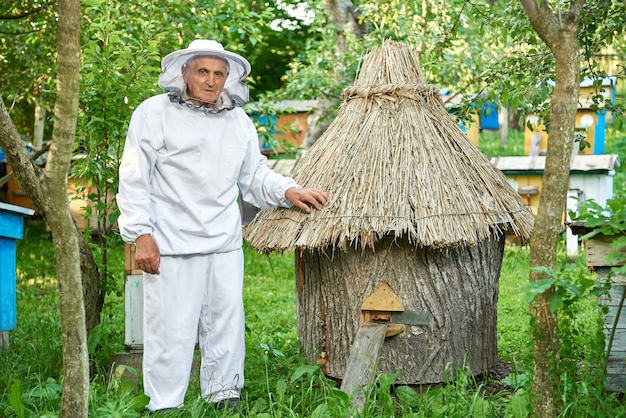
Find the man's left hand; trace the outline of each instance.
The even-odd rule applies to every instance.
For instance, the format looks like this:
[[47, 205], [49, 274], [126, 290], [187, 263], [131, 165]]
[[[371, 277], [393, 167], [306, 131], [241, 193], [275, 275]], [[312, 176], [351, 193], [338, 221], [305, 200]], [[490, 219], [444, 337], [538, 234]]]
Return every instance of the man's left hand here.
[[319, 210], [327, 203], [328, 196], [326, 192], [320, 189], [312, 188], [300, 188], [294, 187], [288, 189], [285, 193], [285, 197], [295, 206], [307, 213], [309, 213], [312, 207]]

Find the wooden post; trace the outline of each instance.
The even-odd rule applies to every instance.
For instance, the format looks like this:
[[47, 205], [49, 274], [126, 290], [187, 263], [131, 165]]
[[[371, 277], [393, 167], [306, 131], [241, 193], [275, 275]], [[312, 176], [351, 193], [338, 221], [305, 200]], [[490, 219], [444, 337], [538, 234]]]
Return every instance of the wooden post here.
[[[566, 218], [567, 222], [572, 222], [569, 214], [570, 210], [577, 214], [578, 208], [578, 204], [582, 191], [577, 189], [569, 189], [567, 195], [566, 214]], [[569, 226], [566, 230], [566, 248], [568, 257], [573, 258], [577, 256], [578, 252], [578, 236], [573, 233]]]
[[380, 350], [384, 342], [387, 328], [387, 323], [368, 323], [361, 326], [358, 331], [351, 349], [344, 377], [340, 389], [351, 396], [351, 404], [359, 407], [363, 405], [365, 400], [365, 391], [370, 388], [376, 374], [376, 368]]
[[3, 350], [8, 348], [9, 346], [9, 332], [7, 331], [4, 331], [0, 332], [0, 350]]

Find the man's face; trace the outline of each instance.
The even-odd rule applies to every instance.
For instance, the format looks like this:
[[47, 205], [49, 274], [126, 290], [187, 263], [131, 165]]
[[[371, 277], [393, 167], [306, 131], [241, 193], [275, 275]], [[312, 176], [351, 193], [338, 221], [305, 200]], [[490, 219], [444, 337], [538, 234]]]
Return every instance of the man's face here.
[[[210, 57], [198, 57], [188, 65], [182, 68], [182, 72], [183, 78], [187, 86], [187, 92], [192, 102], [197, 105], [204, 105], [210, 107], [214, 107], [214, 105], [202, 102], [217, 102], [228, 76], [227, 67], [226, 62], [222, 59]], [[198, 99], [204, 101], [201, 102], [193, 99]]]

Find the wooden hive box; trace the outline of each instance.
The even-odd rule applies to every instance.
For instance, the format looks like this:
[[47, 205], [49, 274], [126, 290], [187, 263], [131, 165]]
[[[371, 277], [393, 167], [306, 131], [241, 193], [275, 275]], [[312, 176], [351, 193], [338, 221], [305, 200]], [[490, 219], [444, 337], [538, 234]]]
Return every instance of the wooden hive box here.
[[0, 203], [0, 349], [7, 348], [9, 340], [8, 331], [16, 328], [17, 321], [16, 310], [16, 240], [23, 238], [23, 217], [33, 215], [34, 210], [4, 203]]
[[[617, 236], [598, 235], [585, 242], [586, 262], [588, 267], [596, 272], [599, 280], [603, 282], [610, 281], [611, 287], [608, 295], [600, 297], [598, 302], [599, 308], [609, 308], [604, 320], [605, 346], [607, 358], [607, 377], [606, 390], [614, 392], [624, 393], [626, 388], [626, 310], [623, 305], [626, 294], [626, 276], [621, 274], [611, 274], [611, 269], [618, 265], [606, 261], [608, 253], [617, 252], [610, 244]], [[626, 254], [626, 250], [622, 249], [622, 253]]]

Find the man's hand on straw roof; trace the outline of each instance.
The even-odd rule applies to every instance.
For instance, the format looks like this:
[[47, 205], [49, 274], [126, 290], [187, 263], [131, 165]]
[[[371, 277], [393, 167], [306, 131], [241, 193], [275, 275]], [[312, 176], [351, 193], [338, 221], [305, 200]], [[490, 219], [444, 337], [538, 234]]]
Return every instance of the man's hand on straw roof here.
[[285, 193], [285, 197], [295, 206], [307, 213], [309, 213], [312, 207], [318, 210], [322, 208], [326, 204], [328, 197], [327, 193], [321, 189], [313, 188], [298, 188], [294, 187], [288, 189]]

